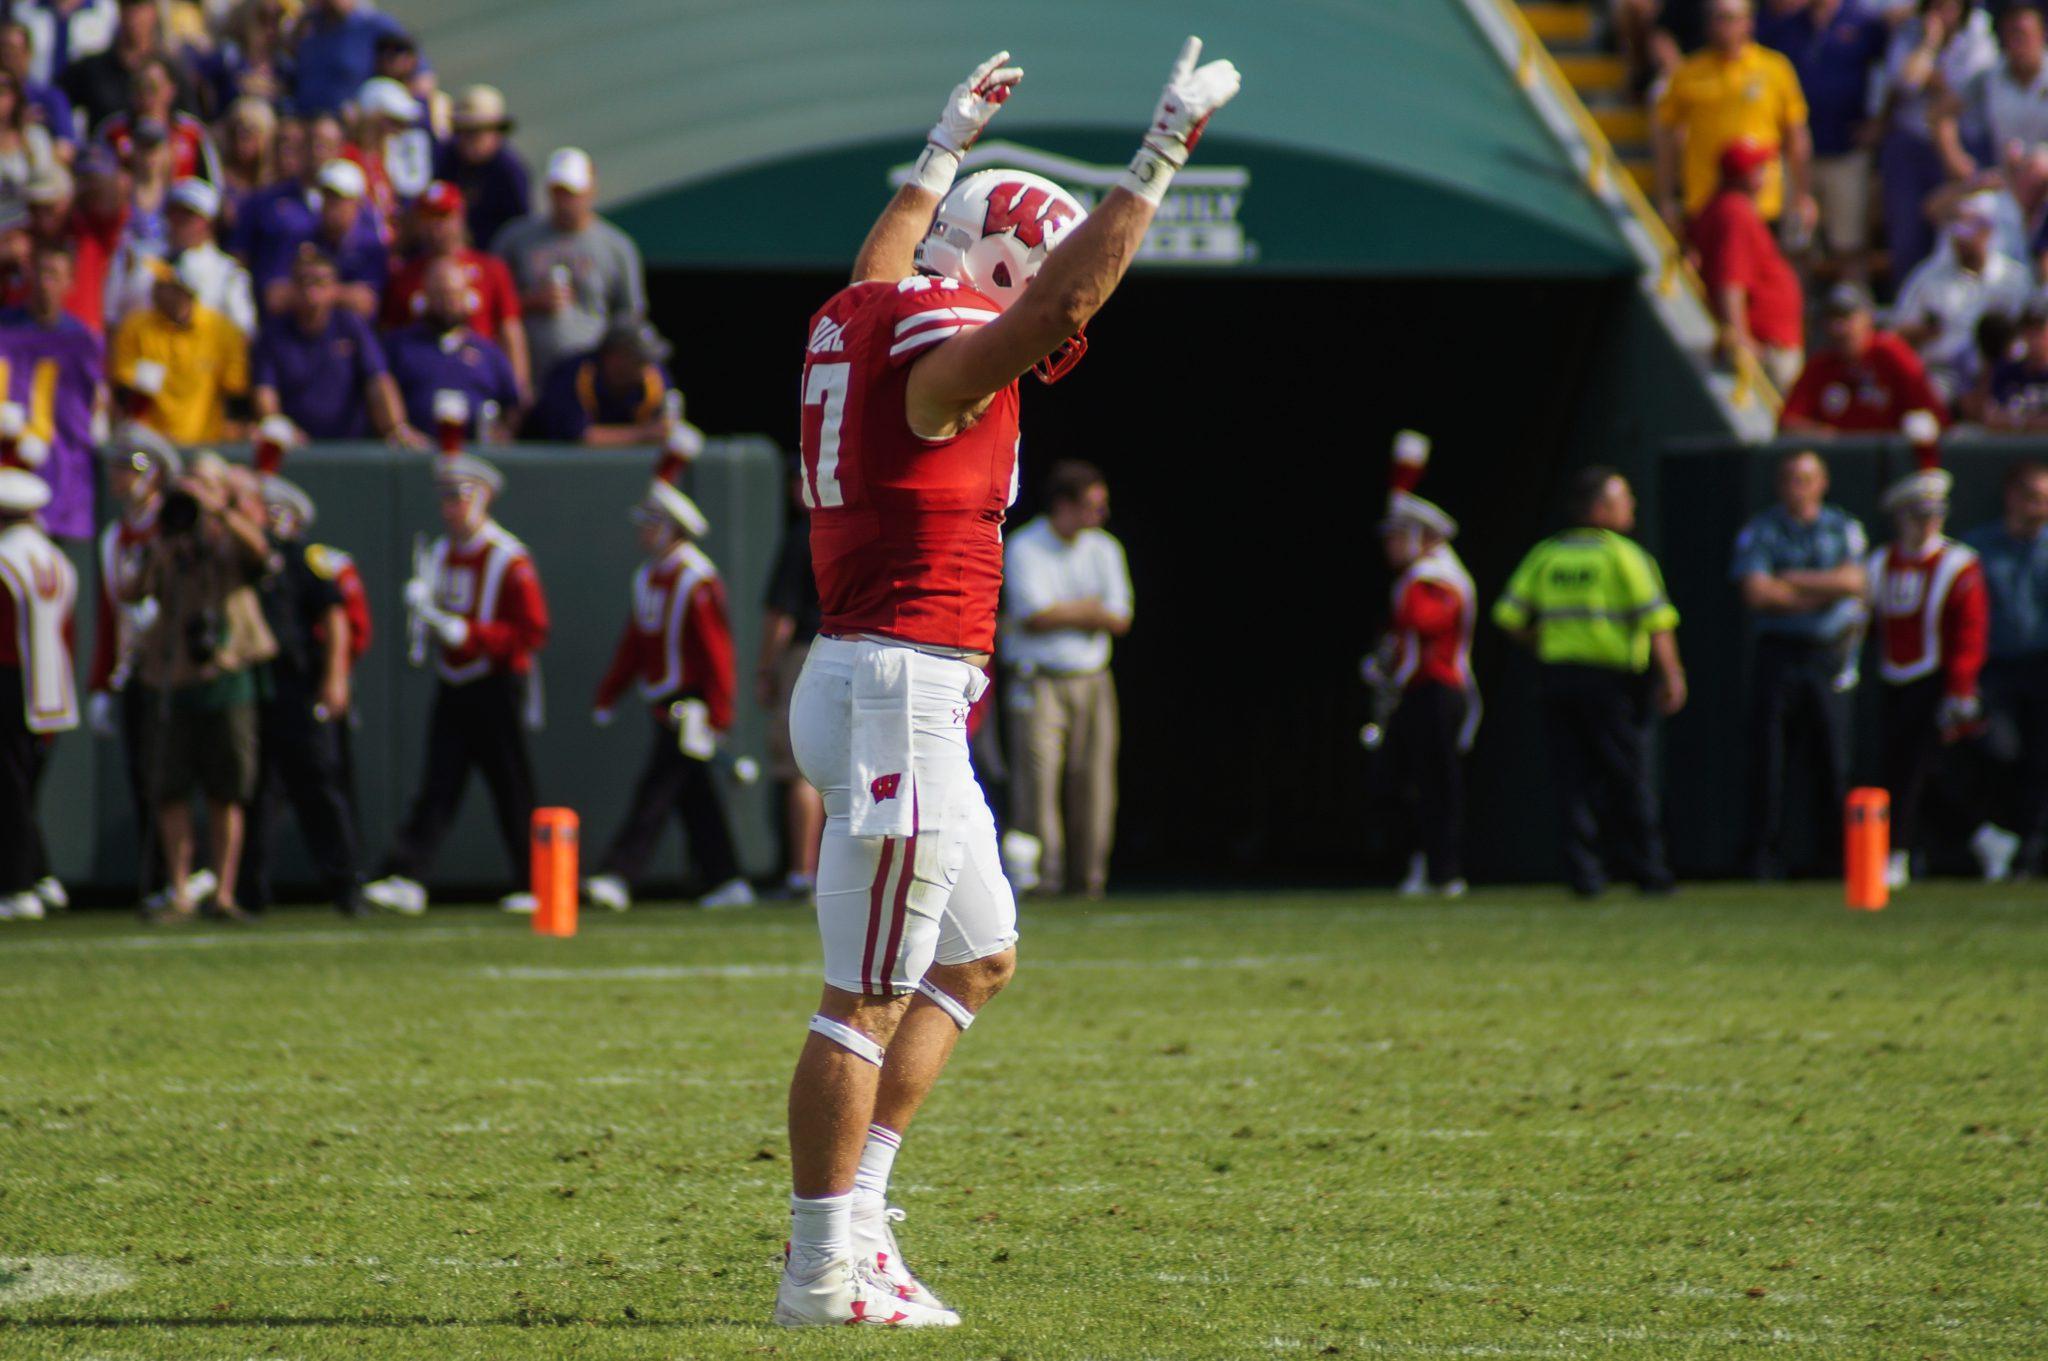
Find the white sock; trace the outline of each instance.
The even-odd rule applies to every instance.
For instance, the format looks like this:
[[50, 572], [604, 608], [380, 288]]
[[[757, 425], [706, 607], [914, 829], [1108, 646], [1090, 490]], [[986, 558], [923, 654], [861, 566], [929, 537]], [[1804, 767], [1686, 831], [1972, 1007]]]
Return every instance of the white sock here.
[[791, 1197], [792, 1229], [790, 1248], [790, 1272], [800, 1279], [807, 1279], [851, 1255], [850, 1216], [853, 1194], [844, 1194], [814, 1198]]
[[856, 1195], [866, 1194], [885, 1200], [894, 1160], [900, 1148], [901, 1135], [882, 1126], [871, 1124], [856, 1173], [855, 1184]]

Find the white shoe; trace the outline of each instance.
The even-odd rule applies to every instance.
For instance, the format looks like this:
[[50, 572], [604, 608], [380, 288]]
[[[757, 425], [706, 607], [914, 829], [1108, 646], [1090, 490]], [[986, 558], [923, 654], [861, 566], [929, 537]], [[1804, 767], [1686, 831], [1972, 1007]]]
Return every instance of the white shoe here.
[[750, 907], [756, 903], [756, 897], [750, 883], [745, 878], [735, 877], [704, 894], [697, 902], [701, 909], [714, 910]]
[[1892, 851], [1887, 862], [1886, 883], [1888, 888], [1895, 891], [1906, 888], [1911, 881], [1910, 853], [1905, 851]]
[[1464, 897], [1468, 891], [1467, 882], [1460, 877], [1449, 881], [1436, 890], [1443, 897], [1449, 899], [1456, 899]]
[[210, 869], [201, 869], [188, 876], [185, 882], [185, 901], [192, 903], [202, 903], [213, 897], [218, 887], [218, 880], [215, 872]]
[[793, 871], [786, 875], [783, 885], [785, 895], [792, 898], [805, 898], [811, 896], [815, 889], [816, 883], [814, 875], [798, 871]]
[[1969, 844], [1979, 864], [1984, 882], [2005, 882], [2011, 878], [2013, 862], [2022, 844], [2022, 837], [1986, 821], [1978, 827], [1972, 836]]
[[53, 874], [39, 879], [33, 887], [32, 891], [45, 907], [52, 911], [63, 911], [69, 908], [70, 902], [66, 888]]
[[1430, 891], [1426, 858], [1422, 853], [1418, 852], [1411, 857], [1408, 873], [1395, 890], [1400, 897], [1425, 897]]
[[1013, 828], [1004, 832], [1001, 839], [999, 853], [1005, 875], [1010, 880], [1014, 893], [1029, 893], [1041, 884], [1040, 869], [1044, 846], [1039, 838]]
[[517, 915], [533, 915], [537, 910], [537, 897], [530, 892], [514, 892], [503, 896], [499, 901], [500, 911]]
[[362, 890], [363, 899], [375, 907], [405, 915], [420, 915], [426, 910], [427, 896], [423, 886], [408, 877], [393, 875], [368, 883]]
[[583, 883], [583, 895], [593, 905], [615, 912], [624, 912], [630, 908], [632, 901], [629, 887], [620, 876], [613, 874], [603, 874], [586, 879]]
[[899, 1297], [862, 1265], [850, 1258], [832, 1264], [810, 1279], [800, 1281], [785, 1264], [778, 1289], [772, 1322], [785, 1327], [867, 1325], [891, 1327], [957, 1327], [960, 1317], [952, 1311], [933, 1309]]
[[0, 900], [0, 920], [14, 920], [29, 921], [42, 920], [45, 915], [45, 903], [32, 891], [25, 891]]
[[893, 1224], [904, 1219], [905, 1211], [890, 1206], [879, 1196], [858, 1192], [850, 1222], [855, 1255], [897, 1297], [937, 1311], [947, 1311], [947, 1307], [909, 1269], [893, 1232]]

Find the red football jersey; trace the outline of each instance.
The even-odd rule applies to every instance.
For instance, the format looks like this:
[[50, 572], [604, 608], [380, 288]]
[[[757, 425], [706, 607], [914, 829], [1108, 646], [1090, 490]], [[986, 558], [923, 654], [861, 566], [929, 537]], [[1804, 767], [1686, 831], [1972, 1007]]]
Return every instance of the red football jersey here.
[[1867, 568], [1880, 630], [1880, 674], [1888, 684], [1905, 684], [1941, 670], [1946, 693], [1959, 697], [1974, 695], [1988, 648], [1988, 600], [1978, 556], [1969, 548], [1944, 538], [1936, 540], [1924, 555], [1912, 558], [1893, 545], [1874, 552]]
[[1930, 410], [1946, 425], [1949, 419], [1946, 407], [1930, 382], [1920, 357], [1895, 333], [1877, 332], [1864, 356], [1852, 361], [1828, 349], [1812, 355], [1784, 402], [1780, 418], [1780, 429], [1796, 429], [1801, 421], [1843, 432], [1897, 432], [1906, 414], [1915, 410]]
[[1015, 382], [996, 395], [980, 419], [950, 440], [923, 440], [909, 429], [905, 407], [908, 367], [933, 346], [995, 319], [1001, 310], [987, 298], [952, 281], [919, 276], [898, 283], [857, 283], [834, 296], [813, 318], [804, 369], [801, 449], [803, 485], [825, 632], [875, 634], [908, 642], [983, 652], [993, 651], [1002, 572], [1002, 524], [1016, 488], [1019, 404]]

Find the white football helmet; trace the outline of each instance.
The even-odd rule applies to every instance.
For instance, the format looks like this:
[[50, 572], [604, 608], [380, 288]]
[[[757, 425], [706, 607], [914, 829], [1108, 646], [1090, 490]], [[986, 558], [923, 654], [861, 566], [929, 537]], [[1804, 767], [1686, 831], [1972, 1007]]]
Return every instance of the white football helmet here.
[[[960, 180], [941, 200], [928, 233], [917, 249], [916, 264], [921, 271], [953, 280], [984, 295], [1004, 311], [1015, 302], [1060, 242], [1088, 215], [1079, 202], [1063, 188], [1042, 176], [1018, 170], [990, 169]], [[1051, 383], [1072, 369], [1086, 349], [1086, 336], [1079, 332], [1057, 351], [1033, 368], [1042, 381]]]

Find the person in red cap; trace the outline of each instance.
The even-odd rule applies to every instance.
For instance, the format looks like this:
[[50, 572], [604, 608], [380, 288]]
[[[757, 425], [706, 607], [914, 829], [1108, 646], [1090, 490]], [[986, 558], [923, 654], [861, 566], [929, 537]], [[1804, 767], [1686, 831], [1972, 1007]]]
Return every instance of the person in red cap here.
[[1720, 328], [1720, 350], [1731, 363], [1745, 352], [1757, 359], [1780, 390], [1791, 388], [1803, 365], [1803, 298], [1799, 281], [1756, 203], [1768, 169], [1776, 158], [1775, 150], [1756, 139], [1744, 137], [1732, 141], [1720, 155], [1720, 189], [1688, 224], [1688, 236]]
[[452, 258], [460, 265], [468, 281], [472, 303], [468, 327], [498, 344], [509, 360], [523, 398], [532, 393], [529, 350], [518, 292], [504, 260], [472, 246], [468, 236], [465, 199], [459, 187], [436, 179], [415, 204], [415, 237], [421, 249], [396, 269], [386, 290], [382, 325], [392, 330], [420, 322], [425, 312], [425, 280], [428, 267], [437, 259]]

